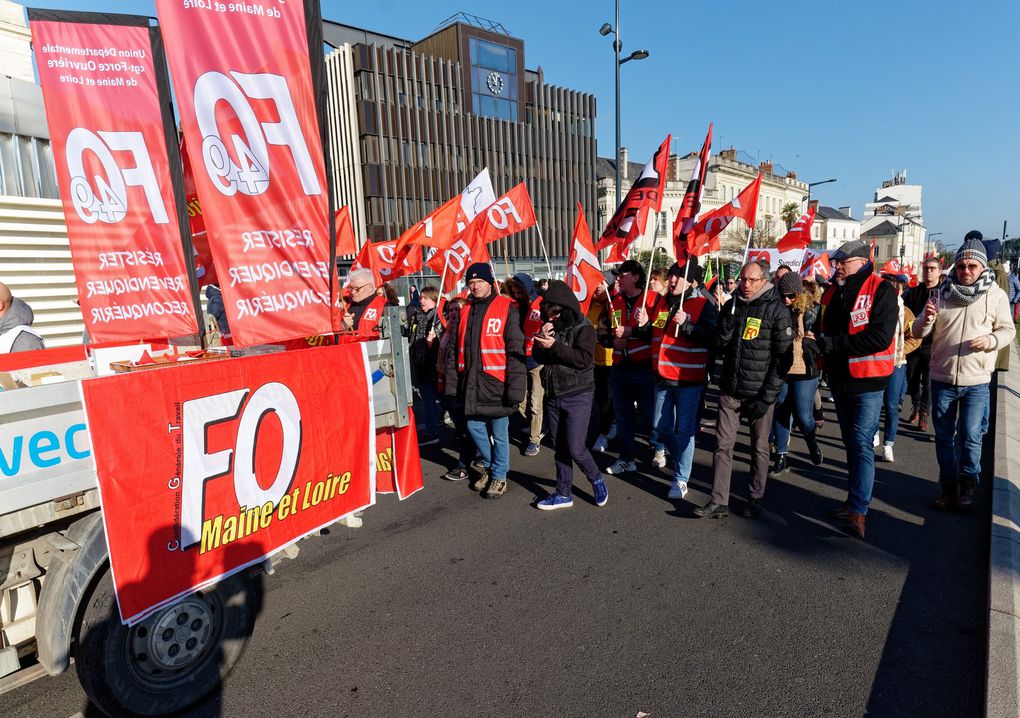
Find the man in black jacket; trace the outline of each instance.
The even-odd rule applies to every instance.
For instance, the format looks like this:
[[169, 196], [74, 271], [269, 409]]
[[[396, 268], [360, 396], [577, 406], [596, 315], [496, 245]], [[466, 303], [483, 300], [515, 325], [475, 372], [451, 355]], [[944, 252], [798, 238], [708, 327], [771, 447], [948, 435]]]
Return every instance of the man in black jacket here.
[[573, 462], [577, 463], [592, 485], [596, 505], [602, 507], [608, 502], [608, 494], [604, 479], [586, 444], [586, 436], [594, 395], [593, 355], [595, 346], [595, 330], [591, 323], [581, 315], [580, 306], [572, 290], [562, 280], [551, 280], [541, 303], [542, 328], [535, 336], [533, 356], [543, 366], [541, 379], [545, 390], [545, 410], [554, 444], [557, 481], [555, 493], [537, 502], [537, 509], [550, 510], [572, 507]]
[[[922, 341], [919, 347], [907, 356], [907, 391], [911, 398], [912, 411], [906, 423], [917, 424], [920, 431], [927, 432], [930, 412], [930, 383], [929, 372], [933, 334], [929, 333]], [[922, 281], [902, 294], [904, 305], [911, 310], [915, 317], [923, 315], [925, 306], [942, 281], [941, 264], [939, 258], [929, 257], [923, 262]]]
[[830, 513], [833, 517], [845, 521], [851, 534], [864, 539], [866, 515], [874, 483], [874, 438], [879, 426], [884, 394], [894, 367], [895, 342], [894, 336], [900, 314], [895, 287], [875, 275], [868, 245], [860, 240], [852, 240], [843, 244], [831, 257], [835, 272], [835, 280], [822, 297], [822, 337], [817, 340], [824, 357], [828, 382], [834, 400], [842, 438], [847, 453], [848, 499]]
[[713, 492], [709, 503], [695, 510], [697, 516], [714, 518], [727, 516], [734, 445], [741, 417], [746, 418], [750, 425], [752, 455], [749, 500], [742, 514], [752, 519], [761, 513], [769, 466], [769, 436], [775, 402], [788, 365], [792, 336], [790, 312], [781, 302], [763, 267], [755, 262], [748, 262], [741, 269], [737, 292], [720, 310], [717, 350], [723, 358], [717, 425], [717, 446], [713, 459]]
[[509, 455], [508, 418], [524, 398], [527, 380], [524, 359], [524, 339], [521, 329], [516, 305], [508, 297], [496, 294], [492, 272], [488, 264], [477, 263], [470, 266], [465, 275], [469, 292], [469, 303], [461, 312], [453, 349], [457, 370], [457, 399], [463, 408], [467, 429], [475, 443], [486, 468], [471, 485], [472, 490], [480, 491], [485, 498], [497, 499], [507, 491], [506, 477], [509, 470]]

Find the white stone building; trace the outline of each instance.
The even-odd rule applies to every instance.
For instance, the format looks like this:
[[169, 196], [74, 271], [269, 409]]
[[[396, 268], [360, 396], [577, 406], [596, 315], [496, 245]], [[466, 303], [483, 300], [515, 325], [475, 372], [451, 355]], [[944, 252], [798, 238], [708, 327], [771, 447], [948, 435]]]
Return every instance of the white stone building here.
[[833, 250], [839, 247], [844, 242], [860, 238], [861, 232], [861, 222], [852, 217], [852, 211], [850, 207], [833, 208], [819, 205], [816, 200], [811, 202], [816, 208], [816, 215], [812, 228], [812, 235], [811, 248], [818, 250]]
[[893, 258], [902, 258], [904, 263], [919, 267], [928, 248], [922, 208], [922, 185], [907, 184], [907, 174], [904, 170], [897, 173], [875, 190], [874, 201], [865, 204], [862, 232], [862, 237], [865, 241], [874, 242], [876, 263], [881, 264]]

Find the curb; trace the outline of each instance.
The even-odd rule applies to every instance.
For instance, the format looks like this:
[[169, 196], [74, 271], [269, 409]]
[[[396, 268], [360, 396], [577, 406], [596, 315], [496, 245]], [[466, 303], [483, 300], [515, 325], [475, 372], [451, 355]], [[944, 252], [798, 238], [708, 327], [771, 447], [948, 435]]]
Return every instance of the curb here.
[[989, 718], [1015, 718], [1020, 715], [1020, 375], [1020, 360], [1015, 341], [1011, 347], [1010, 365], [1013, 370], [996, 374], [995, 393], [993, 490], [989, 563], [989, 603], [988, 648], [986, 671], [985, 715]]

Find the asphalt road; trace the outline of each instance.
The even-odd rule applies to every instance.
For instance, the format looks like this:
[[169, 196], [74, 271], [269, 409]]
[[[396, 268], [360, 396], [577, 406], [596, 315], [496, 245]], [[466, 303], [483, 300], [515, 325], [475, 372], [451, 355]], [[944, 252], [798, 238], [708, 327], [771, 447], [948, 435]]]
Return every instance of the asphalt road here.
[[[821, 434], [827, 461], [817, 469], [795, 452], [788, 476], [768, 482], [766, 513], [759, 519], [696, 520], [690, 510], [707, 499], [711, 454], [698, 447], [692, 492], [678, 508], [666, 500], [668, 474], [651, 469], [622, 478], [608, 477], [609, 505], [597, 509], [582, 478], [572, 509], [540, 513], [531, 504], [554, 484], [551, 449], [531, 459], [512, 452], [511, 491], [499, 501], [483, 501], [466, 486], [438, 478], [450, 460], [437, 446], [426, 449], [426, 490], [402, 503], [388, 496], [366, 514], [363, 529], [338, 528], [300, 544], [302, 554], [267, 578], [263, 611], [247, 651], [220, 692], [187, 714], [197, 716], [386, 716], [390, 718], [509, 716], [635, 717], [710, 716], [979, 716], [982, 712], [987, 597], [988, 487], [972, 516], [938, 514], [929, 505], [936, 491], [934, 444], [907, 428], [896, 443], [897, 463], [879, 466], [866, 542], [849, 538], [824, 516], [845, 494], [845, 464], [829, 404], [829, 421]], [[79, 711], [93, 715], [72, 671], [0, 696], [0, 716], [7, 718], [65, 718]], [[740, 453], [733, 485], [738, 497], [746, 492], [746, 453]], [[805, 451], [795, 435], [792, 452]]]

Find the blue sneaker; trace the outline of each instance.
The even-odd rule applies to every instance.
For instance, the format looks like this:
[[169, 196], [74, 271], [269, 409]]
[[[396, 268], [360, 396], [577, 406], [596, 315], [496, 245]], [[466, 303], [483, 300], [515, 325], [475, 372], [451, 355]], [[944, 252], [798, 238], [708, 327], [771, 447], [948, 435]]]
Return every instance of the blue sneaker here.
[[592, 483], [594, 494], [595, 502], [598, 507], [602, 507], [606, 505], [608, 501], [608, 491], [604, 479], [600, 478]]
[[558, 493], [554, 493], [541, 500], [536, 503], [537, 508], [541, 510], [552, 510], [564, 508], [570, 508], [573, 504], [572, 497], [559, 495]]
[[529, 442], [524, 451], [524, 455], [529, 457], [538, 455], [540, 451], [540, 444], [533, 442]]

